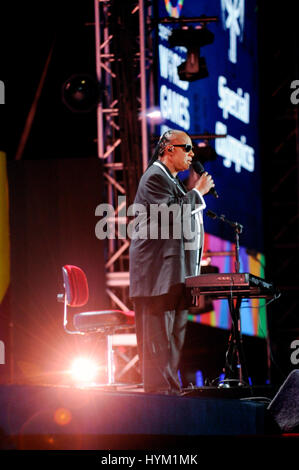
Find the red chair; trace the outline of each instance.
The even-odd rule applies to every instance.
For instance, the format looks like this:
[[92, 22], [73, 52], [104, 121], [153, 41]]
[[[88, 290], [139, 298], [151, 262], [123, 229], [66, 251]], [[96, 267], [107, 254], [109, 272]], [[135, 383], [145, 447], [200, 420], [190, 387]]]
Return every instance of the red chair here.
[[65, 265], [62, 269], [65, 293], [58, 295], [58, 301], [64, 301], [64, 329], [69, 334], [79, 334], [100, 333], [106, 336], [107, 358], [107, 369], [108, 383], [102, 385], [109, 386], [125, 385], [114, 383], [113, 335], [117, 332], [135, 328], [134, 315], [133, 311], [112, 310], [94, 311], [81, 312], [74, 315], [72, 321], [72, 328], [70, 329], [68, 325], [68, 307], [83, 307], [88, 302], [89, 296], [89, 291], [87, 278], [83, 270], [77, 266], [69, 265]]

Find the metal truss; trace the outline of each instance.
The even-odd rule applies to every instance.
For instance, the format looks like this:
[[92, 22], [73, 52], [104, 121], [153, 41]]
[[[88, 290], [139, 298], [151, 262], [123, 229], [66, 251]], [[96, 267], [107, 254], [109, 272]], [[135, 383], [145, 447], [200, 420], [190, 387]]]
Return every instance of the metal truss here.
[[108, 239], [106, 255], [106, 291], [113, 306], [125, 311], [131, 310], [128, 294], [129, 280], [129, 261], [128, 250], [130, 242], [127, 236], [127, 226], [128, 222], [127, 211], [128, 205], [132, 203], [136, 192], [139, 179], [148, 162], [148, 136], [146, 116], [147, 102], [147, 76], [149, 72], [149, 61], [146, 43], [145, 24], [146, 14], [143, 0], [122, 2], [122, 0], [94, 0], [95, 18], [96, 72], [101, 92], [101, 98], [97, 108], [97, 140], [98, 158], [102, 160], [105, 185], [105, 202], [113, 206], [114, 215], [110, 220], [111, 226], [115, 227], [115, 238]]

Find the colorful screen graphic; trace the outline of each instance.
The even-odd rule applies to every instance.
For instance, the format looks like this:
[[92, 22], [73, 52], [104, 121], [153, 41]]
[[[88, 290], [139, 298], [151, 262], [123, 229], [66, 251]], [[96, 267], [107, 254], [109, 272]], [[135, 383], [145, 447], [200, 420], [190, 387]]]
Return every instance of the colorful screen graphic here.
[[[234, 263], [235, 259], [233, 255], [235, 251], [235, 244], [229, 241], [223, 240], [213, 235], [205, 233], [204, 254], [203, 261], [212, 265], [218, 268], [220, 273], [231, 273], [235, 271]], [[267, 337], [267, 329], [265, 299], [243, 299], [240, 311], [241, 325], [242, 333], [262, 337]], [[231, 318], [228, 307], [228, 301], [225, 299], [213, 301], [213, 309], [209, 312], [198, 315], [190, 315], [190, 320], [216, 327], [228, 329], [231, 327]], [[248, 250], [244, 247], [240, 247], [239, 253], [240, 267], [240, 272], [248, 272], [264, 279], [265, 257], [260, 253], [248, 254]]]
[[[255, 2], [244, 0], [202, 0], [198, 2], [191, 0], [178, 1], [159, 0], [156, 14], [159, 18], [156, 34], [156, 45], [158, 66], [156, 79], [157, 89], [157, 104], [161, 113], [161, 121], [157, 127], [157, 136], [169, 128], [186, 130], [191, 136], [211, 134], [223, 136], [207, 140], [209, 144], [217, 154], [217, 158], [204, 162], [205, 169], [213, 176], [220, 199], [216, 199], [211, 195], [206, 195], [207, 208], [220, 216], [224, 216], [231, 221], [237, 221], [243, 228], [240, 237], [241, 272], [249, 272], [260, 277], [264, 276], [263, 237], [259, 141], [258, 128], [258, 90], [257, 11]], [[193, 81], [184, 81], [179, 78], [178, 67], [186, 61], [189, 46], [172, 45], [172, 31], [190, 26], [195, 29], [200, 25], [199, 21], [192, 23], [169, 23], [166, 19], [202, 17], [215, 19], [204, 26], [215, 36], [211, 43], [198, 48], [201, 57], [205, 59], [208, 75], [204, 78]], [[235, 240], [235, 233], [233, 227], [218, 219], [212, 219], [204, 215], [207, 248], [212, 252], [219, 251], [219, 245], [226, 248], [221, 251], [233, 251]], [[249, 300], [242, 303], [241, 315], [243, 332], [252, 335], [265, 336], [266, 332], [264, 300]], [[227, 329], [230, 325], [229, 311], [225, 301], [217, 301], [213, 312], [202, 316], [199, 321]], [[211, 263], [219, 267], [219, 272], [235, 272], [233, 256], [211, 257]], [[194, 138], [194, 143], [201, 144], [206, 139]], [[188, 177], [188, 171], [180, 175], [183, 180]]]

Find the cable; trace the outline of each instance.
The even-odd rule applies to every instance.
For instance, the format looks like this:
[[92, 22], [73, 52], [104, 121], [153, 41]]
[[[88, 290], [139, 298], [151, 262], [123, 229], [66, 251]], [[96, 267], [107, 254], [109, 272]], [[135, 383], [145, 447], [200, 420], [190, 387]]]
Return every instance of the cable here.
[[267, 307], [267, 306], [275, 300], [277, 300], [281, 295], [281, 293], [277, 294], [279, 295], [275, 294], [265, 305], [261, 305], [254, 307], [256, 306], [248, 306], [240, 307], [240, 309], [258, 309]]
[[[240, 307], [240, 309], [258, 309], [265, 308], [271, 303], [279, 298], [280, 298], [281, 294], [280, 291], [277, 295], [277, 292], [266, 304], [257, 306], [256, 307], [252, 306], [248, 306]], [[282, 370], [274, 359], [270, 343], [269, 344], [269, 352], [271, 363], [275, 366], [277, 370], [283, 378], [284, 380], [287, 376]], [[261, 319], [259, 316], [258, 328], [262, 333], [264, 338], [268, 337], [266, 333], [261, 326]]]

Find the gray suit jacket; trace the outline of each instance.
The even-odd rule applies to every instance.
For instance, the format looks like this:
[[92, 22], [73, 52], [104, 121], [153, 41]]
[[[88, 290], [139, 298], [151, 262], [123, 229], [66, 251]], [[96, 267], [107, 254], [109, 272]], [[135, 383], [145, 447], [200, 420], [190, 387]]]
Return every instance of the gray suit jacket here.
[[[172, 287], [184, 283], [186, 276], [196, 275], [199, 271], [203, 236], [202, 211], [205, 207], [205, 203], [200, 193], [196, 190], [187, 191], [180, 183], [178, 179], [173, 177], [167, 167], [160, 162], [156, 162], [147, 169], [141, 178], [134, 203], [137, 210], [136, 225], [132, 237], [130, 248], [130, 298], [147, 297], [163, 295], [169, 293]], [[158, 208], [163, 214], [162, 218], [157, 217]], [[169, 228], [169, 237], [166, 233]]]

